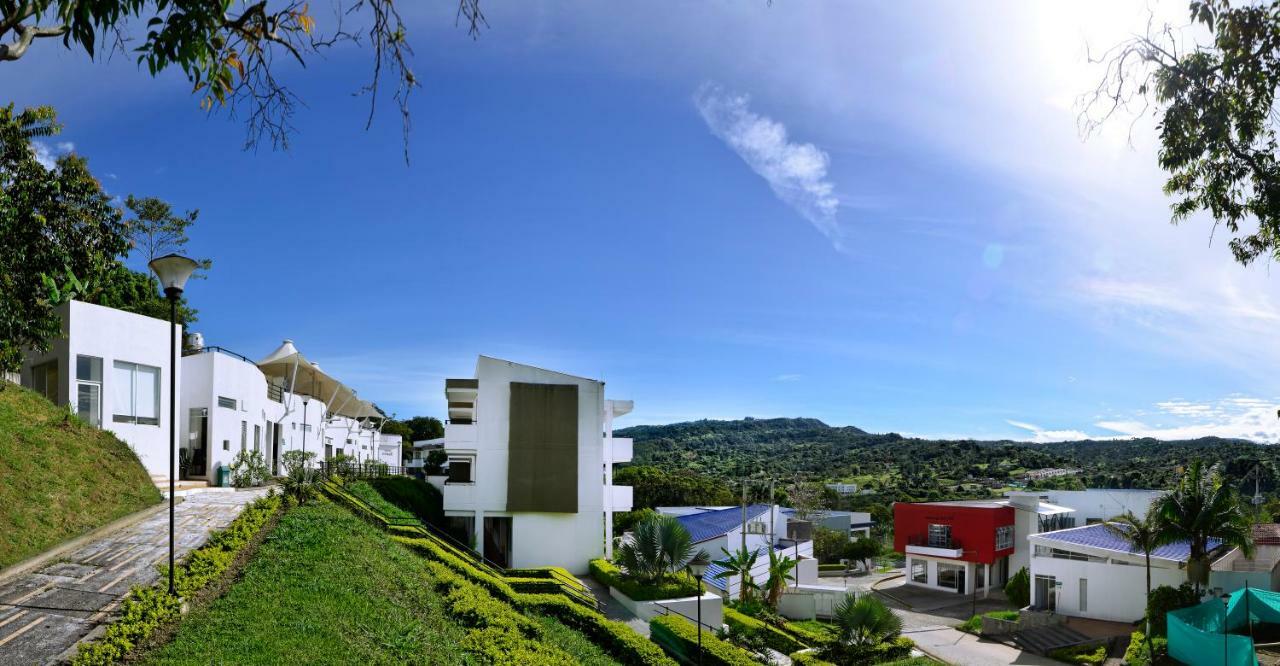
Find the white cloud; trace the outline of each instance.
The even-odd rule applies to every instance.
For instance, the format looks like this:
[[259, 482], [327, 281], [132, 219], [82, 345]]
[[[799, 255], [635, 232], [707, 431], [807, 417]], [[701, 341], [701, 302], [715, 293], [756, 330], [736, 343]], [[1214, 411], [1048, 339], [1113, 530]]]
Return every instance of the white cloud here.
[[812, 143], [797, 143], [789, 140], [787, 128], [781, 123], [749, 110], [749, 95], [729, 93], [717, 84], [705, 83], [695, 93], [694, 102], [711, 131], [731, 148], [759, 175], [767, 181], [775, 194], [810, 222], [840, 250], [843, 240], [837, 217], [839, 200], [828, 177], [829, 155]]
[[1134, 419], [1101, 420], [1096, 423], [1097, 427], [1129, 437], [1149, 437], [1161, 439], [1188, 439], [1212, 436], [1228, 438], [1240, 438], [1269, 443], [1280, 441], [1280, 421], [1277, 417], [1278, 402], [1246, 396], [1232, 396], [1215, 401], [1209, 402], [1194, 402], [1183, 400], [1173, 400], [1157, 403], [1159, 422], [1150, 423], [1146, 420]]
[[1026, 441], [1041, 443], [1081, 440], [1090, 438], [1089, 434], [1076, 430], [1048, 430], [1034, 424], [1012, 420], [1006, 420], [1006, 423], [1016, 428], [1030, 432], [1032, 436], [1024, 439]]
[[794, 373], [788, 373], [786, 374], [781, 374], [774, 377], [774, 381], [781, 382], [795, 382], [802, 379], [803, 375]]
[[47, 169], [53, 169], [56, 165], [56, 159], [62, 155], [74, 152], [75, 146], [73, 142], [65, 141], [57, 142], [52, 146], [37, 139], [31, 140], [31, 147], [37, 161], [39, 163]]

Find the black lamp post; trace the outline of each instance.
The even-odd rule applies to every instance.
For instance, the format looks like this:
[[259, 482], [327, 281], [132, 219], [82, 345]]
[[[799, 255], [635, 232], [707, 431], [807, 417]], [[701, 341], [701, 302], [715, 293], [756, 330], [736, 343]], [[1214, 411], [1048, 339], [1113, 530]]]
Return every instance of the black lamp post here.
[[177, 596], [174, 578], [175, 562], [174, 508], [175, 504], [175, 478], [174, 451], [177, 447], [176, 428], [176, 366], [179, 361], [176, 344], [177, 329], [176, 316], [176, 305], [187, 281], [198, 266], [197, 262], [189, 258], [176, 254], [169, 254], [152, 260], [149, 265], [160, 281], [161, 286], [170, 303], [171, 344], [170, 371], [170, 394], [169, 427], [170, 435], [169, 458], [169, 569], [168, 573], [169, 595]]
[[698, 664], [702, 665], [702, 643], [701, 638], [703, 625], [701, 619], [701, 598], [703, 594], [703, 578], [707, 568], [710, 563], [709, 558], [705, 551], [700, 551], [689, 564], [688, 568], [697, 581], [698, 597], [696, 602], [697, 614], [698, 648]]
[[1224, 666], [1229, 665], [1228, 656], [1228, 609], [1231, 595], [1227, 593], [1222, 593], [1221, 598], [1224, 607], [1223, 628], [1223, 638], [1224, 642], [1223, 661]]

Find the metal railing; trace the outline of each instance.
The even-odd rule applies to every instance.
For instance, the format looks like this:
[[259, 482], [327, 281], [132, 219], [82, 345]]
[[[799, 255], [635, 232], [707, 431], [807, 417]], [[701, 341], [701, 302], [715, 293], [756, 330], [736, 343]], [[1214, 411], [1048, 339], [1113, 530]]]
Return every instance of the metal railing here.
[[382, 478], [396, 476], [416, 476], [413, 469], [401, 466], [393, 466], [378, 462], [346, 462], [334, 463], [327, 461], [317, 463], [321, 475], [326, 476], [336, 474], [345, 478]]
[[225, 348], [218, 346], [205, 346], [198, 349], [183, 350], [183, 356], [191, 356], [206, 353], [221, 353], [243, 361], [252, 365], [257, 365], [251, 360], [245, 356]]
[[959, 550], [963, 548], [959, 540], [949, 537], [932, 537], [925, 535], [918, 535], [908, 537], [907, 545], [912, 546], [951, 549]]
[[267, 395], [268, 399], [279, 403], [283, 403], [284, 387], [276, 384], [268, 383], [267, 388]]

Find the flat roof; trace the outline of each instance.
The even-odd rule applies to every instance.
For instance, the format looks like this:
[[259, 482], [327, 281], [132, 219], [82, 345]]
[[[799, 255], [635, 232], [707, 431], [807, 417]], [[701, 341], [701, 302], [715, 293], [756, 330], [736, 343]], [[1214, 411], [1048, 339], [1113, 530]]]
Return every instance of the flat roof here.
[[[1102, 522], [1085, 526], [1031, 535], [1033, 541], [1042, 542], [1051, 547], [1074, 552], [1074, 547], [1084, 547], [1143, 557], [1142, 551], [1134, 547], [1126, 540]], [[1188, 561], [1190, 554], [1190, 544], [1186, 541], [1178, 541], [1173, 543], [1160, 546], [1152, 551], [1151, 557], [1182, 563]], [[1210, 538], [1207, 543], [1211, 552], [1223, 544], [1220, 540]]]

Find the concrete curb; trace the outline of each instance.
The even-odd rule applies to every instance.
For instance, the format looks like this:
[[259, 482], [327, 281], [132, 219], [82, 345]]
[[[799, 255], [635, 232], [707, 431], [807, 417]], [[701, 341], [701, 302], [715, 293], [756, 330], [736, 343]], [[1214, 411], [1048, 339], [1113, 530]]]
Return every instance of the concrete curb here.
[[[14, 578], [31, 572], [91, 542], [116, 531], [130, 527], [156, 514], [168, 509], [168, 502], [163, 500], [157, 505], [131, 514], [82, 535], [63, 542], [49, 550], [0, 570], [0, 585]], [[176, 496], [174, 505], [181, 504], [185, 499], [181, 496]]]

